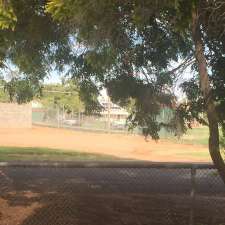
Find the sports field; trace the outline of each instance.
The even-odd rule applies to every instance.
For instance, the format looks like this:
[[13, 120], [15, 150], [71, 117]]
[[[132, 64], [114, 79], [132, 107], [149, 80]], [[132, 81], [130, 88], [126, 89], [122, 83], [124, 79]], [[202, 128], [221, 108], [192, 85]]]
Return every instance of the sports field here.
[[[179, 224], [189, 224], [192, 216], [195, 224], [214, 225], [225, 224], [224, 219], [224, 185], [214, 169], [198, 169], [196, 175], [196, 187], [198, 191], [195, 197], [195, 205], [193, 209], [191, 196], [191, 168], [128, 168], [124, 167], [116, 168], [63, 167], [39, 166], [9, 166], [5, 168], [4, 164], [0, 168], [0, 225], [66, 225], [70, 224], [101, 225], [168, 224], [172, 225]], [[175, 139], [155, 141], [150, 140], [146, 141], [143, 136], [118, 134], [109, 134], [85, 132], [81, 132], [70, 130], [41, 127], [34, 127], [30, 129], [0, 129], [0, 161], [17, 160], [114, 160], [128, 159], [156, 161], [203, 162], [210, 161], [207, 146], [203, 141], [207, 139], [207, 129], [192, 130], [179, 141]]]
[[207, 128], [197, 128], [191, 131], [180, 140], [173, 139], [171, 140], [160, 140], [156, 142], [150, 139], [146, 141], [143, 136], [119, 134], [109, 134], [85, 132], [36, 126], [31, 129], [0, 129], [0, 160], [60, 160], [103, 160], [126, 159], [171, 162], [210, 162], [207, 146]]

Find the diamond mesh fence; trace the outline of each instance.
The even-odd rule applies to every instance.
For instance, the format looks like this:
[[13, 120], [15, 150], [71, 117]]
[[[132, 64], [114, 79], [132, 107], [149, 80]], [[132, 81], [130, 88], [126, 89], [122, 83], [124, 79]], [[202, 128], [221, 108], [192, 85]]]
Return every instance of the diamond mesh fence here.
[[225, 225], [225, 187], [221, 179], [212, 165], [184, 165], [150, 164], [143, 163], [135, 164], [122, 162], [118, 164], [107, 162], [109, 163], [88, 164], [88, 163], [61, 165], [63, 164], [45, 165], [22, 165], [4, 166], [0, 167], [0, 225], [69, 225], [126, 225], [159, 225]]
[[[115, 133], [123, 133], [130, 134], [128, 133], [141, 134], [143, 129], [139, 128], [135, 128], [132, 130], [129, 129], [129, 123], [127, 120], [128, 115], [119, 114], [119, 112], [112, 112], [108, 114], [107, 112], [103, 114], [102, 112], [98, 114], [87, 114], [80, 112], [73, 112], [67, 113], [64, 108], [57, 107], [55, 108], [41, 108], [32, 110], [32, 124], [37, 125], [48, 126], [62, 128], [67, 128], [75, 130], [90, 131], [100, 132]], [[168, 109], [164, 109], [161, 113], [158, 118], [159, 122], [164, 122], [168, 121], [172, 114], [172, 111]], [[170, 132], [163, 128], [162, 128], [159, 135], [163, 138], [173, 137], [174, 135]]]
[[[103, 114], [105, 115], [99, 114], [92, 114], [88, 115], [84, 113], [72, 112], [68, 114], [63, 108], [44, 108], [40, 109], [33, 109], [32, 114], [32, 121], [34, 125], [39, 125], [56, 127], [61, 128], [68, 128], [76, 130], [90, 131], [114, 133], [128, 133], [128, 127], [126, 123], [126, 117], [122, 117], [121, 115], [111, 115]], [[133, 132], [139, 133], [138, 129]]]

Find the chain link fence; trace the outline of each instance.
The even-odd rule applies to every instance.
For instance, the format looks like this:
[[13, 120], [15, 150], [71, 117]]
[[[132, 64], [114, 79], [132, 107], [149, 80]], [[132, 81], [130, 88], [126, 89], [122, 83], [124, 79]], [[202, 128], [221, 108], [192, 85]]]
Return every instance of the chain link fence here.
[[[62, 128], [68, 128], [76, 130], [91, 131], [97, 132], [118, 133], [132, 133], [129, 131], [125, 116], [117, 115], [100, 114], [96, 114], [88, 115], [82, 112], [67, 112], [62, 108], [42, 108], [40, 109], [33, 109], [32, 116], [32, 121], [34, 125], [39, 125], [55, 127]], [[131, 132], [138, 133], [142, 132], [138, 129], [136, 129]]]
[[[172, 164], [137, 162], [84, 162], [62, 163], [43, 163], [38, 164], [30, 163], [5, 163], [0, 164], [0, 202], [4, 204], [0, 204], [0, 225], [7, 225], [84, 225], [150, 225], [225, 225], [225, 187], [221, 179], [212, 165], [202, 164]], [[8, 207], [3, 207], [6, 201]], [[13, 210], [15, 206], [17, 211]]]
[[[127, 120], [128, 115], [115, 114], [115, 111], [110, 112], [106, 111], [101, 112], [98, 114], [94, 114], [88, 115], [82, 112], [76, 112], [70, 111], [69, 113], [62, 107], [57, 107], [53, 108], [45, 108], [33, 109], [32, 114], [32, 121], [34, 125], [39, 125], [55, 127], [62, 128], [68, 128], [76, 130], [91, 131], [97, 132], [116, 133], [127, 133], [142, 134], [142, 128], [136, 128], [132, 130], [129, 130], [129, 123]], [[173, 112], [170, 109], [164, 108], [160, 114], [158, 119], [160, 122], [164, 121], [168, 121], [171, 117]], [[167, 138], [175, 135], [172, 134], [172, 133], [163, 128], [162, 128], [159, 135], [163, 138]]]

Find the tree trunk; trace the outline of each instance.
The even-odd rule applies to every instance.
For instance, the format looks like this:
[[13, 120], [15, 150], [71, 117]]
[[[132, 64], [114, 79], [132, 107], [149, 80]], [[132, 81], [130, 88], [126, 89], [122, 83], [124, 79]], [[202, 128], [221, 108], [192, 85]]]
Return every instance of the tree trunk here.
[[209, 76], [207, 69], [207, 63], [206, 58], [204, 54], [204, 47], [202, 39], [200, 27], [198, 10], [194, 9], [192, 13], [192, 34], [195, 47], [195, 55], [198, 67], [200, 80], [200, 85], [201, 91], [205, 100], [206, 111], [209, 125], [209, 149], [210, 155], [214, 164], [216, 167], [221, 177], [225, 184], [225, 164], [220, 152], [219, 135], [219, 130], [218, 119], [213, 98], [212, 99], [212, 94], [210, 85]]

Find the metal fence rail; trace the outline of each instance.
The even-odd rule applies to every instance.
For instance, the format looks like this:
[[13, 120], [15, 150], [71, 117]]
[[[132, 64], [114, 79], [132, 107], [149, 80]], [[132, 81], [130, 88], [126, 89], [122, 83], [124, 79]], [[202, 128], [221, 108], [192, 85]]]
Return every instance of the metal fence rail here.
[[[77, 130], [90, 131], [100, 132], [115, 133], [128, 133], [128, 128], [126, 125], [126, 118], [118, 118], [110, 117], [107, 115], [103, 115], [97, 114], [87, 115], [83, 113], [73, 113], [67, 114], [64, 109], [60, 108], [44, 108], [37, 110], [33, 109], [32, 116], [32, 120], [33, 124], [38, 125], [49, 126], [61, 128], [68, 128]], [[133, 131], [138, 133], [138, 130]]]
[[[67, 128], [76, 130], [87, 131], [99, 132], [114, 133], [127, 133], [142, 134], [142, 128], [136, 128], [132, 130], [129, 130], [129, 126], [127, 123], [127, 117], [116, 116], [111, 114], [90, 114], [88, 115], [84, 113], [79, 112], [79, 113], [72, 112], [68, 114], [63, 108], [58, 107], [54, 108], [48, 108], [32, 109], [32, 124], [37, 125], [48, 126], [60, 128]], [[163, 109], [161, 113], [158, 117], [158, 122], [164, 122], [168, 121], [172, 117], [172, 113], [171, 109]], [[175, 136], [172, 133], [163, 128], [160, 131], [160, 136], [164, 138], [171, 137]]]
[[[26, 225], [74, 225], [84, 224], [103, 225], [125, 224], [132, 225], [134, 224], [141, 225], [149, 224], [154, 225], [160, 224], [165, 225], [225, 225], [225, 187], [217, 172], [212, 164], [189, 164], [159, 163], [124, 161], [119, 161], [115, 162], [40, 162], [4, 162], [0, 163], [0, 203], [2, 199], [8, 202], [9, 208], [6, 212], [0, 207], [0, 224], [7, 225], [15, 224]], [[16, 214], [8, 215], [11, 205], [24, 208], [25, 211], [30, 209], [31, 210], [20, 222]], [[34, 205], [39, 205], [32, 211], [31, 209]]]

